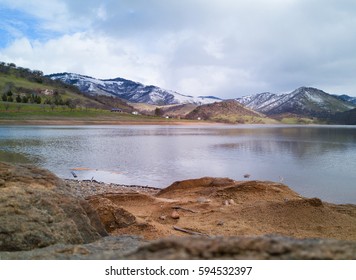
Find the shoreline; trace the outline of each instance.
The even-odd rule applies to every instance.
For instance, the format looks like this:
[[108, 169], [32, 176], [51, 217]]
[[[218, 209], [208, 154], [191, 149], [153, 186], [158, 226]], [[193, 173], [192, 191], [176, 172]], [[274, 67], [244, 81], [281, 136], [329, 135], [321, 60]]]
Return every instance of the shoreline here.
[[28, 120], [24, 121], [12, 120], [0, 120], [0, 125], [5, 126], [46, 126], [50, 125], [57, 126], [72, 126], [85, 125], [89, 126], [102, 125], [113, 125], [111, 126], [120, 125], [165, 125], [184, 126], [207, 125], [207, 126], [220, 125], [227, 125], [223, 123], [208, 122], [206, 121], [113, 121], [99, 120], [95, 121], [91, 120]]
[[[170, 236], [202, 235], [207, 236], [243, 236], [275, 234], [301, 239], [306, 238], [320, 238], [346, 240], [356, 240], [356, 204], [337, 204], [323, 201], [318, 198], [306, 198], [297, 193], [286, 185], [279, 183], [267, 181], [237, 181], [226, 178], [205, 177], [174, 182], [169, 186], [161, 189], [134, 185], [110, 184], [88, 180], [84, 181], [69, 179], [64, 181], [76, 198], [84, 199], [96, 209], [110, 235], [116, 236], [125, 235], [137, 235], [142, 237], [146, 240], [154, 240]], [[123, 227], [118, 225], [122, 219], [133, 221]], [[123, 216], [115, 217], [119, 211]]]
[[99, 182], [95, 180], [87, 180], [67, 179], [63, 179], [67, 186], [69, 186], [71, 190], [77, 197], [84, 198], [89, 197], [94, 195], [111, 194], [118, 194], [134, 192], [143, 193], [154, 195], [158, 193], [162, 189], [154, 187], [137, 185], [127, 185], [123, 184], [109, 183]]
[[79, 119], [38, 119], [18, 120], [0, 119], [0, 126], [91, 126], [102, 125], [113, 126], [136, 125], [160, 125], [167, 126], [165, 125], [180, 126], [222, 126], [226, 125], [237, 126], [303, 126], [307, 127], [318, 126], [331, 126], [336, 127], [340, 126], [345, 127], [352, 127], [355, 125], [337, 124], [314, 123], [306, 124], [302, 124], [275, 123], [272, 124], [268, 123], [263, 123], [259, 124], [253, 123], [246, 123], [242, 124], [238, 123], [233, 123], [217, 122], [206, 120], [175, 120], [171, 119], [167, 120], [166, 119], [156, 120], [142, 119], [144, 120], [109, 120], [101, 119], [95, 120], [91, 119], [87, 120]]

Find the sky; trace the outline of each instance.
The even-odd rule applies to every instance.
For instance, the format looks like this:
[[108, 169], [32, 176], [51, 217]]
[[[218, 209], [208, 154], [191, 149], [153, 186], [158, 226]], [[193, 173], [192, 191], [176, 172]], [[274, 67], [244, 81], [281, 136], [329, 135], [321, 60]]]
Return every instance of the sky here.
[[352, 0], [173, 0], [46, 0], [0, 0], [0, 61], [13, 62], [18, 66], [40, 70], [47, 74], [65, 72], [77, 73], [103, 79], [120, 77], [149, 85], [154, 85], [193, 96], [210, 95], [226, 98], [233, 98], [262, 92], [285, 93], [302, 86], [316, 87], [330, 93], [356, 96], [356, 1]]

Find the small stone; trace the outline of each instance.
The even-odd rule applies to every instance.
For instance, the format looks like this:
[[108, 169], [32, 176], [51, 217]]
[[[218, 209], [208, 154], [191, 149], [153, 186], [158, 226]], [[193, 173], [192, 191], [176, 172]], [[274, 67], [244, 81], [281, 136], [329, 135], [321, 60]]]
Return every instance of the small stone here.
[[0, 188], [6, 187], [5, 186], [5, 180], [1, 179], [0, 180]]
[[204, 197], [199, 197], [199, 199], [198, 197], [196, 201], [199, 203], [207, 203], [211, 202], [211, 200]]
[[226, 199], [223, 203], [224, 206], [229, 206], [229, 201], [227, 200]]
[[234, 200], [232, 199], [231, 199], [228, 201], [230, 205], [235, 205], [236, 204]]
[[166, 215], [162, 215], [158, 218], [161, 220], [166, 220], [167, 216]]
[[222, 220], [221, 220], [217, 222], [218, 227], [219, 226], [223, 226], [224, 225], [224, 221]]
[[171, 213], [171, 218], [174, 219], [179, 219], [180, 217], [179, 213], [175, 210]]

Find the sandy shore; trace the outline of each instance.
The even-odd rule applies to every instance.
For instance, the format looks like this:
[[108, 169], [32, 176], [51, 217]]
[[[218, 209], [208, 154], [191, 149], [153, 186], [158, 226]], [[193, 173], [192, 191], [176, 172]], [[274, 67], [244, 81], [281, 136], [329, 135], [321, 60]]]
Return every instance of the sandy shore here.
[[251, 181], [236, 181], [224, 178], [202, 178], [174, 183], [165, 189], [158, 189], [135, 186], [130, 186], [84, 181], [66, 180], [67, 184], [76, 196], [86, 199], [97, 211], [108, 232], [112, 235], [139, 235], [149, 240], [172, 236], [198, 235], [203, 236], [258, 236], [268, 234], [274, 234], [299, 238], [321, 238], [345, 240], [356, 240], [356, 205], [338, 205], [324, 202], [317, 198], [304, 198], [283, 184], [271, 182]]

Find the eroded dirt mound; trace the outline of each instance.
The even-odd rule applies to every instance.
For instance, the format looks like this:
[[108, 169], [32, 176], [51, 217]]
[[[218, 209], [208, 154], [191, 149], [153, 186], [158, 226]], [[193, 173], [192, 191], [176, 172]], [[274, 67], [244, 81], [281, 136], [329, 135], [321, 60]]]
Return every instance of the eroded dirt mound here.
[[232, 186], [236, 183], [234, 180], [227, 178], [223, 178], [203, 177], [203, 178], [180, 181], [175, 182], [166, 188], [157, 193], [157, 197], [161, 197], [173, 199], [182, 199], [186, 198], [199, 196], [204, 195], [210, 195], [218, 189], [223, 187]]
[[149, 240], [174, 235], [183, 236], [189, 234], [193, 234], [205, 236], [239, 236], [277, 234], [302, 238], [331, 238], [347, 240], [356, 240], [356, 205], [336, 205], [323, 202], [317, 198], [304, 198], [283, 184], [265, 181], [236, 181], [226, 178], [215, 178], [206, 177], [202, 178], [176, 182], [155, 194], [111, 194], [103, 196], [119, 207], [123, 208], [136, 217], [136, 223], [122, 229], [113, 231], [112, 234], [127, 234], [132, 233], [141, 235]]
[[78, 244], [92, 242], [98, 239], [106, 233], [96, 213], [91, 208], [87, 202], [73, 197], [65, 186], [64, 182], [48, 171], [31, 166], [20, 165], [16, 166], [4, 163], [0, 163], [0, 250], [8, 251], [27, 250], [51, 245], [57, 243]]

